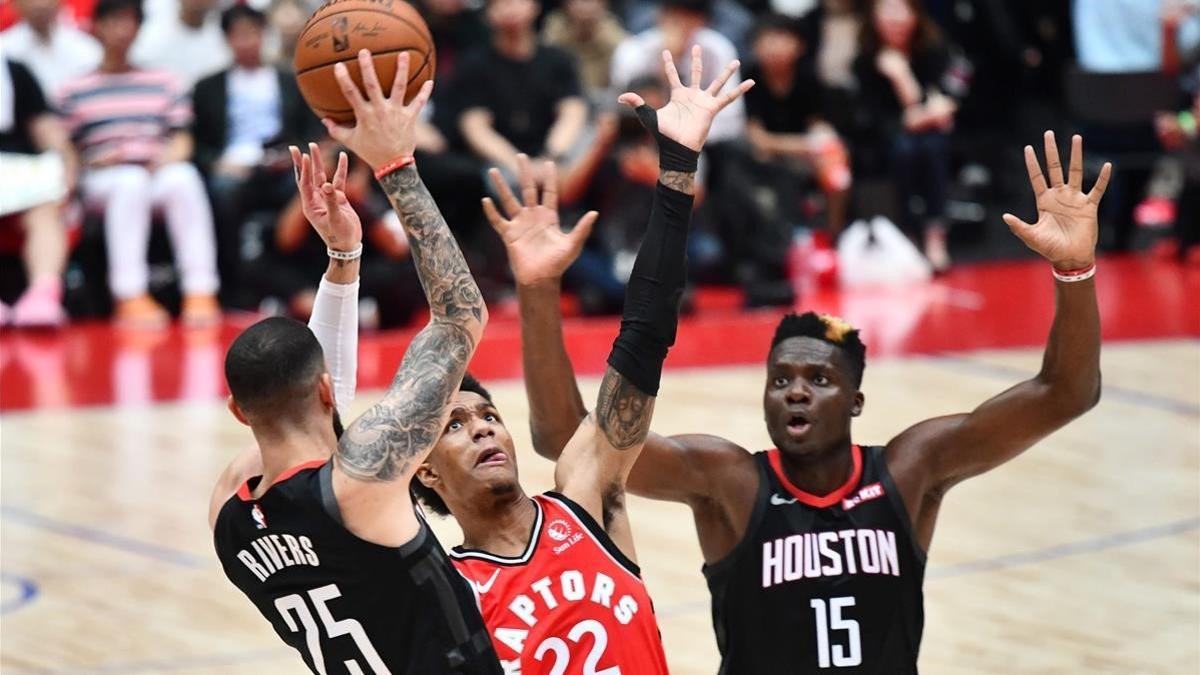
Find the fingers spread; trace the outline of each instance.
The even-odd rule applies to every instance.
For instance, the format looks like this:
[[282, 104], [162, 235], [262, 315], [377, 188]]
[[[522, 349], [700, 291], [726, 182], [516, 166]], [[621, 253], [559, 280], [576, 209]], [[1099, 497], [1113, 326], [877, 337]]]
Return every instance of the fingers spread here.
[[398, 95], [403, 96], [407, 89], [409, 64], [411, 58], [408, 51], [401, 51], [397, 57], [397, 65], [388, 96], [393, 99]]
[[347, 68], [344, 63], [338, 62], [334, 67], [334, 75], [339, 88], [346, 100], [352, 108], [357, 116], [365, 104], [362, 94], [354, 83]]
[[488, 173], [504, 211], [504, 215], [509, 218], [515, 217], [520, 210], [521, 206], [517, 201], [502, 174], [497, 168], [491, 168]]
[[702, 62], [702, 52], [699, 45], [694, 45], [691, 52], [691, 71], [690, 88], [699, 89], [701, 85], [703, 63]]
[[1088, 194], [1088, 199], [1093, 203], [1098, 204], [1107, 189], [1112, 172], [1112, 163], [1106, 162], [1103, 166], [1095, 183], [1092, 189]]
[[309, 152], [312, 159], [312, 169], [311, 182], [313, 189], [319, 189], [327, 180], [327, 176], [320, 147], [315, 143], [309, 143]]
[[683, 86], [671, 54], [668, 50], [664, 50], [663, 53], [664, 66], [669, 85], [672, 89], [677, 88], [682, 88]]
[[755, 85], [755, 80], [746, 80], [741, 83], [735, 88], [727, 92], [718, 99], [718, 103], [722, 109], [736, 100]]
[[568, 236], [572, 239], [573, 248], [577, 254], [582, 248], [588, 239], [599, 214], [594, 209], [582, 216]]
[[332, 183], [337, 190], [344, 190], [348, 173], [348, 155], [344, 152], [339, 152], [337, 165]]
[[557, 211], [557, 196], [558, 180], [557, 167], [554, 161], [546, 160], [543, 166], [542, 206], [553, 211]]
[[711, 95], [715, 97], [719, 93], [726, 83], [738, 69], [741, 63], [735, 59], [728, 64], [719, 75], [715, 78], [706, 91]]
[[353, 127], [338, 124], [326, 117], [321, 120], [329, 136], [335, 140], [344, 143], [350, 137]]
[[1083, 172], [1082, 143], [1082, 139], [1080, 135], [1074, 135], [1072, 139], [1068, 172], [1068, 185], [1077, 190], [1082, 190]]
[[538, 195], [537, 185], [534, 178], [533, 171], [529, 158], [523, 152], [517, 155], [518, 178], [523, 204], [527, 207], [533, 207], [537, 205]]
[[434, 87], [434, 82], [431, 78], [424, 83], [408, 106], [414, 115], [419, 114], [429, 99]]
[[302, 167], [303, 158], [298, 148], [290, 144], [288, 149], [293, 163], [295, 179], [298, 185], [301, 183], [303, 174]]
[[1023, 235], [1022, 230], [1026, 230], [1033, 227], [1033, 225], [1022, 220], [1014, 215], [1006, 212], [1002, 217], [1004, 221], [1013, 231], [1019, 235]]
[[482, 198], [482, 207], [486, 218], [493, 228], [499, 234], [503, 235], [507, 228], [507, 222], [498, 211], [493, 201], [488, 197]]
[[1039, 197], [1046, 191], [1047, 187], [1046, 181], [1032, 146], [1028, 145], [1024, 147], [1024, 157], [1027, 170], [1034, 193], [1035, 197]]
[[[360, 49], [357, 56], [364, 88], [366, 92], [367, 99], [373, 102], [381, 102], [384, 98], [382, 90], [374, 64], [374, 60], [369, 50], [365, 49]], [[407, 56], [407, 52], [403, 52], [403, 56]]]
[[1057, 187], [1064, 184], [1061, 161], [1057, 147], [1055, 137], [1053, 131], [1047, 131], [1044, 135], [1044, 141], [1047, 166], [1047, 172], [1051, 187]]

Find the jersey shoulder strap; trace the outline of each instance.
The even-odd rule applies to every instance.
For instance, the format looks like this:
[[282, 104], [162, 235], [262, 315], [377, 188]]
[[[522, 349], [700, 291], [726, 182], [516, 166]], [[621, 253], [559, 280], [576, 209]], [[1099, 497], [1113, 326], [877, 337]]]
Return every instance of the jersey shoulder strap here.
[[911, 543], [912, 548], [919, 562], [924, 566], [927, 554], [920, 546], [907, 507], [904, 502], [902, 494], [898, 488], [888, 468], [884, 446], [863, 446], [864, 472], [862, 483], [878, 482], [882, 486], [889, 505], [898, 519], [905, 534]]
[[[545, 504], [557, 505], [559, 510], [564, 511], [574, 519], [609, 556], [616, 563], [636, 577], [640, 578], [640, 569], [638, 565], [627, 557], [619, 548], [600, 524], [580, 505], [559, 492], [548, 491], [533, 498]], [[552, 517], [547, 516], [547, 528], [552, 522]]]
[[757, 542], [754, 535], [760, 526], [765, 515], [769, 498], [773, 488], [767, 451], [761, 451], [752, 455], [758, 476], [758, 485], [756, 490], [750, 519], [741, 539], [734, 547], [730, 553], [716, 563], [704, 565], [703, 570], [706, 577], [717, 578], [731, 570], [749, 547]]

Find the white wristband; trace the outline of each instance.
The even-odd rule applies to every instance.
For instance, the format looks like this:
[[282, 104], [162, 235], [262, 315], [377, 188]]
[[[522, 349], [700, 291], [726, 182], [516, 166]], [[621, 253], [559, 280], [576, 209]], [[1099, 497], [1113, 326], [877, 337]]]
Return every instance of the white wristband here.
[[339, 251], [331, 248], [327, 248], [327, 254], [329, 258], [344, 261], [351, 261], [359, 259], [362, 255], [363, 251], [363, 245], [360, 243], [354, 250], [348, 251]]
[[1090, 279], [1095, 275], [1097, 267], [1095, 263], [1081, 270], [1075, 270], [1068, 272], [1062, 272], [1052, 267], [1053, 276], [1059, 281], [1067, 283], [1071, 283], [1083, 281]]

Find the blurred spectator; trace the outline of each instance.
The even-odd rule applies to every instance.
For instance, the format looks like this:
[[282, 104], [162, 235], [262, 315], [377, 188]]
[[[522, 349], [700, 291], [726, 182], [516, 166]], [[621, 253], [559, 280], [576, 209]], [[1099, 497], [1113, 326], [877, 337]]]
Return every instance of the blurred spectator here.
[[[33, 205], [26, 210], [0, 215], [0, 228], [6, 236], [11, 229], [23, 230], [22, 256], [29, 284], [12, 309], [0, 302], [0, 325], [13, 323], [19, 326], [57, 326], [65, 321], [66, 316], [61, 305], [63, 272], [67, 254], [67, 234], [60, 202], [53, 200]], [[57, 118], [50, 110], [42, 91], [31, 72], [19, 63], [4, 58], [0, 65], [0, 158], [49, 152], [59, 153], [64, 169], [63, 183], [56, 192], [66, 194], [73, 186], [76, 174], [75, 156], [66, 132]], [[8, 160], [0, 160], [4, 171], [13, 169]], [[12, 186], [8, 178], [0, 177], [8, 185]]]
[[583, 84], [592, 101], [600, 101], [609, 94], [611, 61], [615, 49], [628, 36], [617, 20], [609, 10], [607, 0], [566, 0], [562, 8], [551, 12], [546, 17], [542, 35], [544, 43], [569, 51], [575, 56]]
[[189, 323], [209, 323], [219, 318], [212, 215], [201, 176], [189, 161], [193, 141], [187, 130], [191, 116], [190, 101], [174, 75], [169, 72], [134, 68], [127, 59], [142, 20], [140, 0], [100, 0], [95, 8], [94, 31], [105, 52], [100, 70], [65, 84], [59, 104], [84, 167], [81, 185], [86, 204], [103, 211], [111, 290], [117, 299], [116, 316], [121, 323], [139, 327], [156, 327], [165, 323], [169, 315], [148, 294], [147, 246], [149, 241], [152, 211], [157, 208], [163, 211], [180, 273], [183, 299], [182, 318]]
[[268, 13], [271, 32], [269, 61], [288, 73], [293, 70], [293, 58], [298, 38], [312, 11], [299, 0], [278, 0], [270, 6]]
[[261, 211], [277, 212], [295, 195], [288, 146], [321, 139], [326, 134], [301, 97], [293, 75], [262, 63], [266, 15], [245, 5], [235, 5], [221, 13], [221, 26], [234, 57], [234, 66], [199, 81], [193, 95], [194, 118], [191, 130], [196, 143], [194, 161], [206, 178], [216, 217], [218, 258], [224, 304], [239, 305], [240, 235], [246, 217]]
[[817, 74], [822, 83], [827, 87], [845, 90], [854, 86], [855, 80], [852, 68], [854, 60], [858, 53], [858, 39], [862, 25], [861, 15], [856, 8], [856, 0], [823, 0], [814, 17], [818, 39], [815, 57]]
[[[369, 167], [353, 158], [347, 180], [346, 196], [364, 224], [364, 250], [360, 275], [362, 300], [374, 305], [377, 312], [360, 312], [360, 319], [384, 328], [407, 325], [417, 310], [426, 304], [414, 266], [408, 259], [410, 250], [402, 228], [387, 199], [376, 186]], [[247, 262], [246, 280], [257, 300], [264, 301], [268, 310], [273, 303], [292, 317], [306, 321], [311, 313], [316, 291], [316, 282], [328, 264], [327, 249], [303, 216], [298, 194], [279, 216], [275, 229], [266, 231], [259, 256]], [[336, 166], [336, 147], [326, 151], [326, 166]]]
[[[758, 84], [745, 94], [748, 122], [748, 137], [759, 159], [793, 176], [790, 182], [795, 185], [804, 174], [813, 175], [826, 200], [829, 234], [834, 238], [844, 226], [851, 178], [846, 149], [833, 127], [825, 121], [825, 92], [812, 67], [812, 61], [804, 58], [807, 47], [797, 22], [781, 14], [767, 14], [760, 21], [753, 39], [754, 64], [745, 71], [745, 76]], [[792, 193], [794, 204], [781, 210], [798, 212], [799, 196]], [[794, 224], [800, 220], [798, 216], [791, 219]]]
[[[700, 86], [706, 86], [731, 61], [737, 58], [737, 50], [727, 37], [707, 26], [712, 5], [711, 0], [664, 0], [660, 5], [657, 26], [627, 38], [617, 49], [613, 56], [611, 82], [618, 92], [624, 91], [634, 80], [657, 76], [662, 67], [662, 50], [669, 50], [674, 58], [678, 70], [685, 78], [691, 67], [691, 47], [698, 44], [702, 49], [704, 81]], [[707, 147], [727, 141], [742, 139], [745, 131], [745, 109], [743, 100], [739, 99], [723, 110], [714, 120], [709, 134]], [[742, 80], [740, 73], [735, 73], [722, 91], [727, 91]]]
[[[1074, 0], [1072, 11], [1077, 59], [1082, 71], [1097, 73], [1149, 73], [1174, 68], [1178, 63], [1178, 54], [1200, 43], [1200, 17], [1189, 15], [1188, 7], [1195, 8], [1195, 3], [1184, 0]], [[1112, 229], [1112, 238], [1100, 243], [1107, 250], [1123, 251], [1130, 249], [1134, 227], [1134, 210], [1143, 197], [1153, 166], [1145, 162], [1123, 162], [1114, 174], [1101, 213], [1103, 223]], [[1137, 124], [1107, 125], [1088, 124], [1082, 131], [1096, 157], [1145, 156], [1160, 152], [1161, 147], [1155, 134], [1154, 120], [1149, 118]]]
[[36, 77], [44, 95], [53, 97], [64, 82], [92, 71], [99, 65], [103, 53], [95, 39], [62, 19], [60, 0], [15, 0], [15, 5], [23, 20], [0, 34], [5, 56], [25, 65]]
[[458, 63], [465, 54], [488, 42], [491, 33], [480, 8], [484, 3], [477, 0], [419, 0], [415, 4], [421, 9], [437, 48], [437, 79], [446, 80], [456, 72]]
[[[732, 43], [739, 55], [748, 53], [748, 38], [754, 23], [754, 12], [759, 10], [746, 7], [744, 2], [733, 0], [707, 0], [704, 4], [709, 26], [726, 38]], [[625, 24], [628, 30], [635, 33], [640, 33], [650, 29], [657, 24], [661, 26], [661, 10], [672, 3], [668, 0], [631, 0], [626, 3]], [[811, 4], [813, 0], [800, 0]]]
[[957, 88], [951, 80], [949, 51], [940, 31], [917, 0], [871, 0], [869, 18], [864, 24], [859, 54], [853, 67], [860, 86], [860, 113], [863, 124], [862, 140], [875, 159], [889, 166], [900, 195], [903, 224], [909, 232], [923, 231], [924, 253], [935, 271], [945, 271], [950, 263], [946, 240], [945, 208], [950, 168], [949, 134], [958, 105], [946, 92]]
[[177, 13], [162, 15], [145, 25], [133, 47], [131, 61], [136, 65], [146, 68], [163, 68], [175, 74], [183, 87], [189, 90], [197, 80], [229, 66], [231, 59], [230, 51], [221, 30], [219, 14], [216, 10], [217, 0], [179, 0]]
[[1183, 186], [1176, 205], [1175, 234], [1179, 258], [1193, 265], [1200, 266], [1200, 134], [1197, 129], [1197, 122], [1200, 118], [1200, 93], [1196, 93], [1191, 110], [1179, 113], [1161, 113], [1156, 121], [1156, 127], [1159, 138], [1165, 148], [1177, 155], [1182, 162], [1184, 179]]
[[579, 139], [586, 123], [587, 107], [572, 58], [560, 49], [539, 44], [534, 25], [539, 9], [536, 0], [488, 0], [485, 14], [493, 31], [492, 43], [465, 56], [459, 66], [456, 87], [460, 100], [459, 128], [466, 145], [483, 160], [515, 174], [516, 153], [522, 152], [532, 157], [564, 161]]

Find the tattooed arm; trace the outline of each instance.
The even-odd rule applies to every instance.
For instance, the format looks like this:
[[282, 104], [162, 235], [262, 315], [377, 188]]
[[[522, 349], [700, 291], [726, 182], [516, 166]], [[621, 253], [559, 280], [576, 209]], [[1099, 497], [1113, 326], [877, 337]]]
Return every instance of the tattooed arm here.
[[411, 162], [418, 116], [432, 89], [428, 82], [407, 106], [402, 103], [409, 63], [408, 52], [400, 53], [393, 87], [396, 97], [384, 96], [370, 54], [365, 49], [358, 54], [366, 97], [352, 82], [343, 63], [334, 68], [341, 91], [355, 110], [356, 126], [346, 127], [324, 120], [331, 136], [352, 150], [377, 171], [381, 183], [409, 238], [413, 260], [430, 307], [431, 321], [412, 341], [392, 382], [382, 400], [349, 425], [340, 440], [334, 460], [333, 489], [345, 526], [358, 537], [386, 546], [400, 546], [420, 530], [407, 487], [410, 478], [440, 437], [446, 416], [446, 405], [459, 385], [486, 323], [488, 313], [469, 269], [447, 225]]

